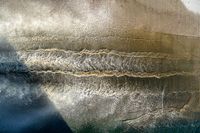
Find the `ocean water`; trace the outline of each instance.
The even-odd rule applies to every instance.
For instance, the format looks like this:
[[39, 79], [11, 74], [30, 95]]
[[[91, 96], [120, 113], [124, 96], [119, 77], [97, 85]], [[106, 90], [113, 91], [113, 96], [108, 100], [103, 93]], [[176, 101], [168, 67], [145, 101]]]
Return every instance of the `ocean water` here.
[[25, 77], [22, 77], [25, 75], [15, 75], [17, 74], [2, 75], [1, 73], [0, 78], [0, 133], [70, 133], [71, 131], [67, 124], [62, 118], [59, 113], [49, 99], [39, 90], [39, 86], [36, 86], [32, 84], [27, 83], [27, 81], [24, 81]]
[[[0, 133], [69, 133], [72, 131], [67, 124], [63, 119], [55, 107], [42, 90], [38, 82], [31, 79], [31, 76], [26, 66], [19, 58], [15, 51], [6, 40], [0, 39], [0, 53], [10, 58], [6, 59], [1, 56], [0, 65], [1, 72], [0, 73]], [[21, 69], [19, 68], [23, 68], [24, 72], [15, 71]], [[14, 61], [7, 61], [13, 57]]]

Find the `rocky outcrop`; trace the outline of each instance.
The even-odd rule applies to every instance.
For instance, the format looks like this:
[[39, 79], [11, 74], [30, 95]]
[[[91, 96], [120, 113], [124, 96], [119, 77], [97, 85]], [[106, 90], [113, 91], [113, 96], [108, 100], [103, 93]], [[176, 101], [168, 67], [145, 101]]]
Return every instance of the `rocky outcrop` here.
[[20, 89], [13, 91], [6, 91], [5, 87], [2, 87], [6, 95], [15, 94], [10, 96], [14, 97], [19, 96], [18, 90], [20, 93], [20, 98], [24, 96], [29, 97], [27, 93], [31, 92], [31, 96], [37, 98], [44, 93], [60, 113], [64, 119], [75, 132], [91, 126], [102, 132], [109, 132], [122, 126], [125, 131], [130, 130], [146, 131], [146, 128], [153, 128], [158, 123], [174, 121], [181, 119], [185, 120], [190, 124], [190, 120], [199, 120], [200, 105], [199, 80], [200, 50], [199, 15], [195, 14], [188, 10], [180, 0], [174, 1], [155, 0], [157, 1], [129, 0], [120, 1], [114, 0], [83, 0], [80, 4], [80, 1], [57, 0], [35, 1], [30, 0], [24, 1], [1, 1], [0, 2], [0, 33], [1, 37], [0, 48], [0, 74], [14, 74], [17, 78], [19, 74], [29, 74], [26, 77], [26, 84], [31, 84], [24, 89]]

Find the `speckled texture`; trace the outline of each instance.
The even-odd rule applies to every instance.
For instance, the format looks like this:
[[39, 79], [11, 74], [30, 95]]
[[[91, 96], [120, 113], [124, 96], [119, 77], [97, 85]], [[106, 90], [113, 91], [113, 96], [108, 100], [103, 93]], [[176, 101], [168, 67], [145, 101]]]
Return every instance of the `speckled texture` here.
[[0, 0], [0, 96], [1, 94], [0, 102], [5, 102], [9, 99], [23, 103], [28, 104], [44, 96], [51, 101], [66, 123], [71, 127], [74, 132], [86, 132], [91, 129], [101, 132], [126, 132], [130, 131], [145, 132], [162, 131], [161, 128], [169, 127], [173, 127], [173, 122], [183, 123], [195, 131], [200, 131], [199, 126], [200, 114], [200, 94], [199, 73], [200, 41], [199, 20], [200, 16], [187, 9], [180, 0], [157, 0], [153, 1], [135, 0], [80, 0], [36, 0]]

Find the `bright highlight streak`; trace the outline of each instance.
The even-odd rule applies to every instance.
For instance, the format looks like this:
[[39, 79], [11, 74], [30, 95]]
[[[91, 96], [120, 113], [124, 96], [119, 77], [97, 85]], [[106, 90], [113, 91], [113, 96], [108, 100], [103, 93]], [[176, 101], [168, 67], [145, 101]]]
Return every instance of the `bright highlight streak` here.
[[195, 13], [196, 13], [200, 14], [200, 0], [181, 0], [187, 9]]

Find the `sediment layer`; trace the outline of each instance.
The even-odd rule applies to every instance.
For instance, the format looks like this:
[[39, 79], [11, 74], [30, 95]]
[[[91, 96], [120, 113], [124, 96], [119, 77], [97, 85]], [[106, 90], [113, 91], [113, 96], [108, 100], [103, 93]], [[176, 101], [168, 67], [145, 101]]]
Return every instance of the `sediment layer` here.
[[193, 69], [197, 61], [187, 57], [172, 55], [174, 54], [168, 54], [148, 52], [135, 52], [129, 53], [113, 51], [105, 50], [94, 51], [84, 50], [79, 52], [73, 51], [67, 51], [55, 49], [41, 49], [39, 50], [33, 50], [13, 52], [14, 51], [1, 52], [0, 63], [0, 73], [9, 72], [16, 72], [16, 73], [32, 71], [38, 72], [42, 72], [48, 71], [58, 73], [63, 73], [70, 74], [78, 76], [96, 76], [100, 77], [105, 76], [114, 76], [118, 77], [122, 76], [139, 77], [143, 78], [148, 77], [154, 77], [158, 78], [179, 75], [194, 75], [199, 73]]
[[187, 120], [199, 120], [200, 104], [199, 82], [200, 32], [199, 28], [200, 26], [199, 16], [187, 8], [181, 0], [174, 1], [158, 0], [156, 2], [141, 0], [84, 0], [80, 2], [80, 0], [28, 0], [24, 1], [18, 0], [0, 0], [0, 88], [1, 102], [8, 103], [12, 103], [12, 101], [28, 104], [44, 95], [55, 105], [58, 111], [69, 125], [75, 132], [82, 128], [82, 126], [90, 124], [97, 126], [105, 132], [109, 132], [105, 127], [112, 128], [118, 125], [123, 124], [138, 128], [154, 125], [160, 117], [165, 123], [165, 117], [169, 120], [176, 120], [179, 118], [183, 118]]

